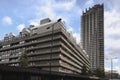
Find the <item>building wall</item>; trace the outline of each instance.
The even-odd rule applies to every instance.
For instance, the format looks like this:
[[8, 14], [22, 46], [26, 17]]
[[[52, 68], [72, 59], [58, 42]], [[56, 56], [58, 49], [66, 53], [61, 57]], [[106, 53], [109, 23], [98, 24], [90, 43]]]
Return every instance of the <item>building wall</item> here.
[[41, 70], [36, 68], [32, 69], [34, 68], [27, 68], [15, 67], [11, 66], [13, 67], [9, 66], [0, 66], [0, 80], [100, 80], [100, 78], [96, 77], [82, 76], [84, 75], [76, 74], [70, 74], [58, 72], [53, 72], [49, 73], [51, 72], [45, 70]]
[[88, 10], [86, 9], [85, 13], [84, 11], [81, 18], [81, 39], [82, 37], [81, 41], [83, 49], [89, 54], [91, 65], [91, 69], [96, 69], [98, 67], [104, 68], [104, 11], [103, 4], [101, 5], [97, 4], [99, 5], [96, 5]]
[[79, 73], [82, 71], [80, 70], [84, 63], [86, 65], [89, 70], [89, 68], [90, 64], [87, 56], [80, 47], [77, 43], [75, 43], [74, 39], [71, 37], [72, 35], [66, 31], [65, 26], [62, 22], [50, 22], [48, 23], [42, 24], [37, 27], [27, 28], [29, 29], [24, 29], [24, 30], [20, 35], [16, 36], [10, 40], [5, 40], [1, 42], [0, 49], [0, 64], [8, 65], [13, 66], [19, 66], [20, 61], [20, 57], [24, 49], [26, 49], [28, 53], [27, 52], [29, 63], [29, 67], [38, 67], [42, 69], [43, 70], [48, 70], [61, 72], [70, 73]]

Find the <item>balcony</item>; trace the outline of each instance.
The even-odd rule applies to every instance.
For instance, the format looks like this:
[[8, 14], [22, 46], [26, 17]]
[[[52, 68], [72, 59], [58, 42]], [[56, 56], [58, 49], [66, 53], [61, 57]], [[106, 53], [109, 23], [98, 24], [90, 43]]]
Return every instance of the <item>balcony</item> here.
[[[35, 44], [46, 42], [51, 40], [51, 37], [48, 38], [47, 36], [47, 38], [42, 40], [36, 41], [31, 42], [23, 44], [20, 44], [13, 46], [2, 48], [0, 48], [0, 51], [4, 50], [8, 50], [16, 48], [24, 47], [25, 46], [29, 46]], [[54, 39], [55, 40], [60, 38], [60, 36], [55, 36]]]
[[[33, 66], [42, 67], [49, 67], [50, 65], [50, 61], [45, 62], [43, 61], [41, 62], [35, 63], [35, 62], [29, 65], [29, 66]], [[55, 62], [51, 62], [51, 66], [60, 66], [59, 62], [57, 61], [53, 61]]]
[[9, 63], [18, 63], [20, 61], [18, 60], [10, 60]]
[[17, 58], [21, 55], [12, 55], [10, 56], [8, 57], [10, 58]]
[[[30, 56], [40, 55], [47, 54], [51, 53], [51, 49], [49, 48], [44, 49], [42, 51], [42, 49], [38, 51], [28, 53], [27, 55]], [[60, 52], [60, 48], [57, 48], [55, 49], [52, 50], [53, 53]]]
[[0, 64], [8, 64], [10, 62], [8, 61], [0, 61]]
[[[44, 57], [41, 56], [37, 57], [36, 56], [34, 57], [29, 58], [29, 61], [47, 61], [51, 60], [50, 55], [48, 55]], [[61, 59], [59, 58], [61, 57], [57, 56], [52, 55], [52, 60], [56, 60]]]

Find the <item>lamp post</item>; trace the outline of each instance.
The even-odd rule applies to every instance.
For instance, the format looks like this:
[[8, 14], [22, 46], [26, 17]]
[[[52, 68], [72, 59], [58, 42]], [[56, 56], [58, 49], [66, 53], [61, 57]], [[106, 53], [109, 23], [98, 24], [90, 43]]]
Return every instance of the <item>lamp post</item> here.
[[118, 58], [116, 57], [112, 57], [114, 58], [108, 58], [106, 59], [111, 61], [111, 75], [110, 76], [111, 80], [112, 80], [112, 76], [113, 70], [113, 60]]
[[51, 43], [51, 47], [50, 60], [50, 78], [51, 76], [51, 70], [52, 64], [51, 66], [52, 58], [53, 48], [53, 44], [54, 32], [54, 28], [55, 24], [61, 21], [62, 19], [61, 18], [56, 21], [58, 22], [53, 23], [52, 27], [51, 25], [52, 29], [52, 34]]

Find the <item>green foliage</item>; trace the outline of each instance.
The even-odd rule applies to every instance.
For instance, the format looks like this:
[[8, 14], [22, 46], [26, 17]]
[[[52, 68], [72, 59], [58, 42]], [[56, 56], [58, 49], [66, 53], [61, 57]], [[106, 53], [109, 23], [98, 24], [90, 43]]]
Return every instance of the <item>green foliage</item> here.
[[95, 71], [96, 76], [101, 77], [105, 77], [105, 74], [104, 69], [100, 68], [97, 68]]
[[20, 66], [23, 67], [28, 67], [28, 60], [27, 51], [24, 49], [20, 57]]
[[89, 68], [88, 73], [88, 75], [91, 76], [94, 74], [92, 72]]
[[83, 65], [81, 71], [81, 75], [87, 75], [88, 73], [88, 71], [86, 65]]

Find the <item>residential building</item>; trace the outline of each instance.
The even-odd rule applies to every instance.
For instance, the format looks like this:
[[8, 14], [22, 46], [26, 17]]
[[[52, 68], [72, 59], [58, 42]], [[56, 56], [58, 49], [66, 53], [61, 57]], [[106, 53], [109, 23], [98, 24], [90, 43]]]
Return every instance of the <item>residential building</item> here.
[[30, 25], [30, 27], [28, 28], [24, 28], [21, 33], [17, 36], [16, 36], [11, 33], [6, 35], [2, 41], [0, 43], [0, 64], [2, 65], [15, 66], [19, 66], [20, 64], [20, 58], [24, 49], [27, 51], [28, 61], [29, 61], [28, 64], [29, 67], [38, 67], [42, 70], [46, 70], [53, 71], [69, 73], [81, 73], [81, 69], [83, 65], [86, 65], [88, 70], [90, 66], [90, 63], [88, 57], [76, 42], [72, 35], [68, 32], [67, 32], [65, 23], [59, 19], [58, 21], [54, 22], [48, 18], [41, 20], [41, 21], [39, 26]]
[[82, 47], [86, 52], [89, 55], [90, 63], [91, 66], [90, 66], [92, 70], [97, 69], [95, 68], [99, 67], [104, 69], [104, 8], [103, 4], [98, 4], [94, 6], [93, 7], [88, 9], [88, 10], [86, 9], [85, 13], [83, 10], [83, 13], [81, 17], [81, 41]]

